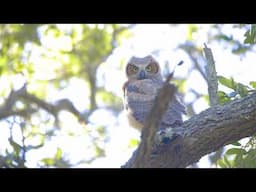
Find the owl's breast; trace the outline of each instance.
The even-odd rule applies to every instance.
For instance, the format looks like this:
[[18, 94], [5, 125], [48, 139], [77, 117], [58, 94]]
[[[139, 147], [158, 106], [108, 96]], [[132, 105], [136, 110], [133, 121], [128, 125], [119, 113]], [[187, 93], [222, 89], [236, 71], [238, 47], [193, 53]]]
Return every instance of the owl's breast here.
[[145, 80], [135, 81], [127, 83], [126, 85], [124, 101], [126, 113], [127, 113], [127, 118], [130, 125], [130, 126], [140, 130], [143, 128], [143, 123], [144, 125], [147, 116], [151, 109], [158, 90], [160, 87], [160, 85], [156, 85], [152, 80], [147, 79]]
[[135, 119], [135, 118], [133, 114], [130, 110], [127, 110], [126, 113], [127, 119], [130, 126], [140, 131], [142, 130], [143, 126], [143, 124]]

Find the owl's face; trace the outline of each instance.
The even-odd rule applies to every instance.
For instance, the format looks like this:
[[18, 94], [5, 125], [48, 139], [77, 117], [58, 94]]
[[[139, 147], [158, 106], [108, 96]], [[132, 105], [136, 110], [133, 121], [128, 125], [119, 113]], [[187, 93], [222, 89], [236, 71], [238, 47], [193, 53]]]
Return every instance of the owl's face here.
[[161, 72], [160, 67], [157, 61], [151, 56], [147, 56], [143, 58], [133, 57], [132, 57], [127, 64], [126, 69], [126, 75], [129, 80], [136, 80], [151, 79], [162, 80]]

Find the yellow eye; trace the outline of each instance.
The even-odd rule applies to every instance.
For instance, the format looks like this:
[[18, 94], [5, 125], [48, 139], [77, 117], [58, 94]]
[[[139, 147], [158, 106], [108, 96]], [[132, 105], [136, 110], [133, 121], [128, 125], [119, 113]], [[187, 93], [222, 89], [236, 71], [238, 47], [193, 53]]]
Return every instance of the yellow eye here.
[[153, 62], [149, 64], [148, 64], [145, 69], [148, 73], [156, 74], [157, 73], [159, 68], [157, 63]]
[[138, 71], [138, 67], [134, 66], [133, 67], [133, 71], [136, 72]]
[[126, 72], [128, 76], [136, 74], [138, 72], [139, 68], [131, 64], [129, 64], [126, 70]]
[[152, 70], [151, 64], [150, 66], [149, 64], [146, 68], [147, 73], [148, 72], [151, 72]]

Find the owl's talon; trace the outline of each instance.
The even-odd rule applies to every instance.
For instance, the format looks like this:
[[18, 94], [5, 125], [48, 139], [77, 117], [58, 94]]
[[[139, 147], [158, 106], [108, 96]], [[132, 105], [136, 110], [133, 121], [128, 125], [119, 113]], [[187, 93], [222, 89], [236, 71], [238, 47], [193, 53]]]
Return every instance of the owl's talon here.
[[162, 143], [166, 144], [170, 143], [170, 141], [171, 139], [167, 137], [165, 137], [162, 139]]
[[176, 132], [175, 131], [173, 128], [169, 127], [168, 129], [158, 131], [156, 137], [156, 143], [159, 144], [164, 143], [162, 144], [167, 144], [172, 142], [177, 138], [181, 136], [183, 136]]
[[161, 130], [157, 133], [160, 135], [166, 134], [165, 133], [165, 131], [163, 130]]
[[170, 137], [163, 137], [162, 142], [162, 143], [166, 144], [170, 143], [180, 136], [181, 135], [179, 135], [175, 133]]

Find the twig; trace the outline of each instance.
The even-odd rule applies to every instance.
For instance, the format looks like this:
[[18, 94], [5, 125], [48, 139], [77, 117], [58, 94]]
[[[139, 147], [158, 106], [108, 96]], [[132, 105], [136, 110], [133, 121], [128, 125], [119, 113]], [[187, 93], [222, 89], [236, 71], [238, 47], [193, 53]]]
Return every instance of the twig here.
[[188, 53], [189, 58], [191, 59], [194, 64], [195, 67], [206, 81], [207, 81], [207, 77], [203, 70], [202, 69], [199, 64], [196, 56], [194, 56], [194, 52], [195, 52], [194, 48], [193, 48], [189, 46], [183, 45], [178, 46]]
[[207, 77], [204, 72], [201, 68], [198, 62], [194, 57], [190, 56], [190, 57], [194, 63], [195, 67], [206, 81], [207, 81]]
[[26, 137], [24, 135], [24, 131], [25, 123], [23, 120], [21, 123], [20, 121], [20, 126], [22, 138], [22, 143], [21, 154], [22, 152], [21, 157], [21, 159], [22, 165], [20, 166], [25, 167], [26, 156], [27, 148], [25, 144]]
[[208, 92], [209, 93], [210, 105], [211, 106], [217, 105], [219, 103], [218, 100], [217, 92], [218, 90], [218, 84], [217, 75], [215, 67], [215, 64], [213, 56], [211, 49], [206, 46], [206, 44], [204, 44], [205, 48], [203, 48], [205, 55], [207, 63], [207, 64], [205, 68], [207, 76]]
[[156, 134], [157, 130], [159, 124], [161, 119], [168, 107], [169, 102], [174, 98], [174, 95], [176, 91], [176, 87], [172, 84], [168, 84], [171, 79], [173, 75], [173, 73], [171, 73], [167, 78], [163, 86], [159, 91], [151, 110], [145, 122], [144, 128], [142, 130], [142, 137], [141, 142], [138, 148], [139, 153], [134, 158], [134, 163], [132, 167], [136, 168], [147, 167], [147, 162], [151, 161], [150, 160], [150, 156], [153, 146], [154, 142], [154, 138]]

